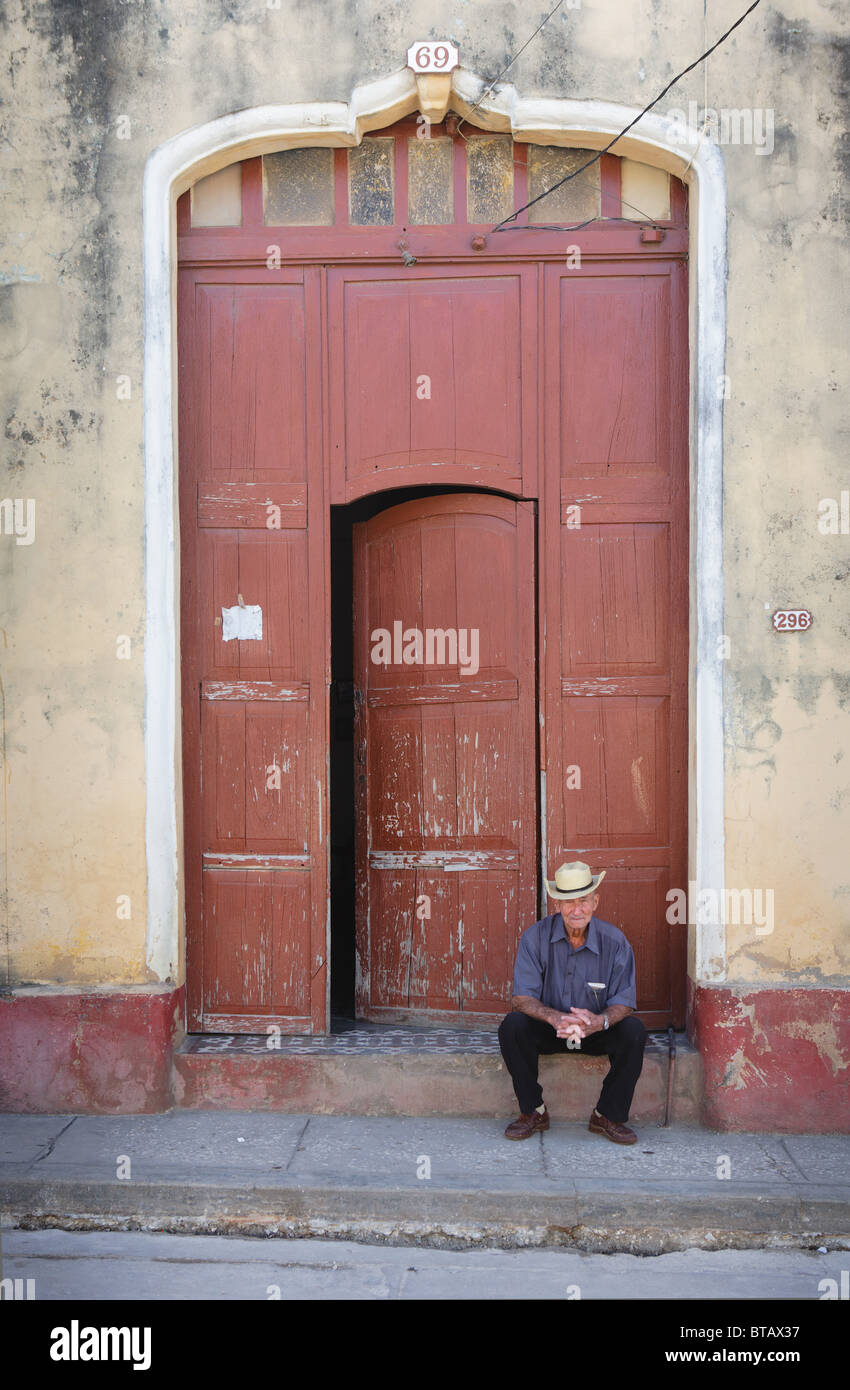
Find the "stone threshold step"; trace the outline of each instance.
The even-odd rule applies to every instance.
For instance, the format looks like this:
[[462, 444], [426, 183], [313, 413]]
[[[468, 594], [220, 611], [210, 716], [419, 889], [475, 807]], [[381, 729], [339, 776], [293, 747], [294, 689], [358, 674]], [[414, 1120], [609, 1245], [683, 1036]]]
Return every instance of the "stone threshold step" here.
[[[406, 1030], [397, 1030], [395, 1046], [385, 1034], [376, 1047], [365, 1041], [342, 1043], [335, 1034], [327, 1038], [279, 1038], [280, 1047], [268, 1047], [268, 1038], [233, 1037], [199, 1039], [190, 1037], [173, 1056], [174, 1104], [180, 1108], [201, 1109], [265, 1110], [291, 1113], [512, 1118], [517, 1112], [516, 1098], [494, 1034], [451, 1034], [441, 1041], [405, 1040]], [[587, 1121], [608, 1070], [608, 1060], [569, 1053], [541, 1058], [540, 1081], [552, 1119]], [[699, 1125], [703, 1086], [702, 1058], [685, 1038], [677, 1038], [671, 1124]], [[652, 1041], [647, 1049], [630, 1116], [637, 1123], [659, 1124], [663, 1118], [667, 1092], [668, 1056], [665, 1037], [663, 1045]]]

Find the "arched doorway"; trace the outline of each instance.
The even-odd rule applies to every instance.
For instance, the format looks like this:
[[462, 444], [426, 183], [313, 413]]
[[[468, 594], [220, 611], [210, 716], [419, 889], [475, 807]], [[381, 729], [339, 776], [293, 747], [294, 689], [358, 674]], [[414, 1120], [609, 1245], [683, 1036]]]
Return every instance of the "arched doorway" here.
[[[469, 564], [462, 537], [471, 526], [473, 546], [488, 514], [496, 528], [512, 538], [518, 504], [528, 511], [532, 504], [459, 487], [390, 489], [331, 508], [331, 689], [330, 700], [331, 1010], [334, 1028], [346, 1028], [357, 1016], [399, 1021], [437, 1019], [432, 965], [449, 980], [454, 1026], [462, 1015], [478, 1025], [505, 1002], [515, 924], [508, 919], [519, 881], [526, 889], [516, 911], [536, 915], [536, 697], [532, 686], [512, 722], [522, 729], [526, 779], [515, 778], [506, 797], [505, 759], [497, 738], [458, 736], [457, 721], [488, 723], [496, 693], [509, 696], [498, 712], [502, 722], [519, 700], [516, 680], [486, 681], [485, 670], [494, 663], [489, 646], [498, 636], [502, 666], [509, 644], [513, 659], [523, 650], [527, 686], [536, 665], [536, 584], [534, 580], [534, 517], [525, 518], [526, 596], [520, 633], [516, 603], [519, 587], [501, 564], [504, 534], [473, 570], [471, 587], [457, 569]], [[474, 805], [475, 797], [507, 822], [499, 828], [514, 866], [496, 879], [496, 912], [485, 943], [473, 920], [487, 899], [482, 892], [494, 875], [488, 864]], [[418, 826], [399, 824], [393, 785], [381, 777], [380, 764], [393, 764], [382, 752], [380, 734], [392, 741], [397, 733], [412, 742], [415, 758], [405, 760], [410, 797], [403, 800], [405, 815]], [[477, 777], [464, 775], [463, 761], [445, 759], [446, 733], [454, 747], [471, 749], [484, 763]], [[356, 599], [355, 590], [370, 564], [381, 581], [390, 549], [400, 565], [390, 565], [391, 587], [381, 582]], [[458, 794], [459, 777], [472, 794], [473, 854], [464, 854], [466, 787]], [[500, 781], [489, 807], [487, 762], [500, 763]], [[386, 615], [388, 630], [369, 611], [371, 598], [398, 611]], [[492, 608], [506, 586], [497, 632], [481, 608]], [[442, 544], [421, 546], [423, 527], [442, 533]], [[483, 581], [496, 567], [495, 583], [481, 604]], [[498, 1004], [473, 998], [498, 987]], [[455, 610], [459, 601], [470, 622], [461, 622]], [[383, 724], [376, 743], [371, 724]], [[511, 644], [504, 640], [510, 614]], [[519, 847], [528, 859], [520, 870]], [[377, 532], [378, 555], [370, 542]]]
[[[188, 195], [180, 204], [181, 477], [184, 778], [190, 1027], [212, 1031], [320, 1031], [328, 1026], [329, 884], [328, 717], [329, 508], [395, 485], [491, 488], [538, 507], [533, 563], [515, 567], [511, 600], [536, 566], [540, 654], [533, 733], [546, 858], [590, 858], [608, 867], [606, 914], [624, 925], [637, 951], [648, 1025], [683, 1021], [684, 943], [664, 922], [665, 888], [687, 878], [687, 238], [684, 190], [672, 179], [666, 212], [646, 239], [635, 219], [623, 218], [619, 161], [606, 155], [594, 204], [600, 219], [570, 241], [542, 225], [524, 240], [487, 241], [489, 226], [554, 176], [561, 149], [533, 161], [509, 137], [437, 128], [423, 141], [410, 120], [368, 137], [354, 150], [295, 151], [243, 161], [229, 225], [226, 198], [194, 224]], [[460, 992], [412, 993], [427, 1013], [464, 1012]], [[537, 887], [526, 853], [517, 892], [531, 903]], [[360, 1009], [405, 1009], [391, 993]], [[409, 856], [451, 849], [408, 844], [398, 851]], [[515, 937], [530, 920], [523, 905], [514, 922]]]
[[355, 1004], [357, 1017], [386, 1022], [492, 1022], [502, 1016], [508, 1003], [518, 924], [537, 917], [535, 504], [486, 493], [430, 493], [386, 508], [354, 524], [351, 554], [353, 579], [352, 632], [354, 863]]

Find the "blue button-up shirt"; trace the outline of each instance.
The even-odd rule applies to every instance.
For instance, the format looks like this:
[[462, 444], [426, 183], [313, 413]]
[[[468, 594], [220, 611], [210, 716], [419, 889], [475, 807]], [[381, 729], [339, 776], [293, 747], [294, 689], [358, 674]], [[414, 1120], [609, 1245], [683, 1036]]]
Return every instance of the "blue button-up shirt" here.
[[[536, 922], [521, 934], [513, 979], [513, 994], [528, 996], [539, 1000], [548, 1007], [565, 1012], [576, 1006], [598, 1014], [608, 1005], [622, 1004], [636, 1009], [635, 966], [633, 951], [626, 937], [616, 926], [594, 916], [590, 918], [585, 944], [575, 950], [570, 944], [561, 914], [556, 913]], [[592, 990], [587, 982], [603, 983], [605, 988]]]

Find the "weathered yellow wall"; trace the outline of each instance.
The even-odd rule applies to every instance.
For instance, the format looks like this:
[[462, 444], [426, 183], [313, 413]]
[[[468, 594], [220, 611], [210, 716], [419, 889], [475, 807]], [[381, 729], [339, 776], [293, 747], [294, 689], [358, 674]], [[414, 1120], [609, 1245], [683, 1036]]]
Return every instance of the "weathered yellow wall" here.
[[[753, 16], [764, 36], [763, 58], [749, 49], [758, 95], [753, 104], [775, 107], [775, 147], [770, 157], [729, 149], [728, 366], [731, 396], [726, 405], [726, 459], [724, 489], [727, 661], [726, 881], [731, 885], [774, 888], [774, 933], [756, 936], [752, 928], [728, 926], [729, 977], [764, 984], [791, 980], [804, 986], [846, 985], [850, 960], [850, 646], [850, 535], [824, 535], [819, 529], [818, 503], [850, 487], [846, 448], [848, 356], [847, 134], [848, 39], [833, 32], [829, 7], [807, 2], [781, 17], [775, 10]], [[801, 635], [773, 632], [769, 614], [781, 607], [807, 607], [815, 614], [812, 630]], [[744, 105], [742, 93], [724, 81], [724, 104]], [[734, 66], [747, 93], [744, 43]]]
[[[91, 0], [91, 4], [11, 5], [3, 22], [6, 138], [2, 146], [4, 229], [0, 268], [4, 497], [36, 499], [36, 537], [31, 546], [1, 535], [5, 789], [6, 973], [10, 982], [141, 983], [145, 976], [144, 725], [144, 512], [141, 398], [143, 340], [141, 182], [149, 152], [175, 133], [240, 108], [290, 101], [348, 99], [353, 86], [403, 66], [408, 43], [422, 36], [452, 36], [466, 68], [494, 79], [538, 24], [544, 10], [513, 3], [316, 4], [285, 0], [274, 10], [257, 0], [225, 4]], [[664, 98], [660, 111], [699, 105], [775, 110], [774, 152], [727, 145], [730, 256], [724, 501], [727, 631], [727, 885], [775, 889], [774, 932], [757, 937], [751, 927], [729, 927], [729, 977], [736, 981], [846, 983], [850, 881], [847, 822], [849, 536], [819, 534], [817, 502], [850, 486], [842, 418], [846, 409], [848, 253], [842, 155], [846, 160], [847, 15], [837, 4], [798, 0], [784, 12], [765, 2], [717, 54]], [[708, 0], [705, 27], [702, 0], [587, 0], [557, 13], [507, 76], [523, 94], [604, 99], [640, 108], [738, 16], [745, 0]], [[810, 634], [781, 636], [770, 630], [768, 609], [807, 606], [816, 616]], [[116, 899], [127, 894], [133, 916], [117, 918]], [[115, 656], [121, 635], [131, 638], [130, 660]], [[116, 378], [129, 377], [130, 399], [118, 399]]]

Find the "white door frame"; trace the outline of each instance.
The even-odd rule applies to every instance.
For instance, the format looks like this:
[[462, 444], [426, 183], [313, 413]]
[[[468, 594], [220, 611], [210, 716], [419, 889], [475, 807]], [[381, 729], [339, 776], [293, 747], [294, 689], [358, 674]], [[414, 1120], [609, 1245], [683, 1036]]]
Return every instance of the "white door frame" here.
[[[414, 72], [406, 68], [353, 91], [349, 102], [322, 102], [244, 110], [178, 134], [153, 151], [146, 164], [143, 199], [145, 327], [144, 374], [145, 517], [146, 525], [145, 739], [147, 903], [146, 964], [159, 981], [181, 981], [185, 956], [182, 859], [182, 737], [180, 711], [179, 534], [177, 496], [176, 201], [196, 180], [238, 160], [298, 146], [351, 147], [365, 135], [420, 109]], [[649, 114], [616, 146], [616, 154], [664, 168], [691, 187], [690, 320], [691, 370], [690, 404], [692, 629], [690, 666], [691, 760], [689, 783], [689, 877], [693, 890], [712, 889], [724, 903], [724, 775], [722, 638], [724, 609], [722, 546], [723, 392], [718, 388], [724, 372], [726, 312], [726, 202], [724, 165], [720, 149], [695, 130], [685, 132], [674, 118]], [[600, 149], [638, 114], [631, 108], [595, 101], [524, 98], [509, 84], [482, 100], [487, 83], [460, 67], [453, 72], [451, 106], [483, 128], [505, 131], [524, 142]], [[726, 933], [722, 920], [693, 926], [688, 969], [695, 982], [717, 983], [726, 976]]]

